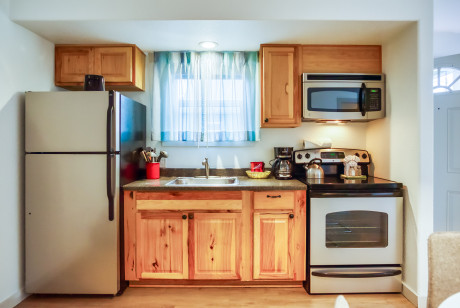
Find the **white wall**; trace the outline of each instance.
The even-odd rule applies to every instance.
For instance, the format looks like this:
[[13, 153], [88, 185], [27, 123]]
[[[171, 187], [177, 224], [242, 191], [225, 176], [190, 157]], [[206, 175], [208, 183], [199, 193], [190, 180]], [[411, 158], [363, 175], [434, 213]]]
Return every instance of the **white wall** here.
[[[427, 286], [427, 238], [433, 229], [432, 213], [433, 207], [433, 138], [431, 66], [432, 52], [420, 49], [427, 43], [421, 33], [429, 32], [425, 23], [414, 23], [383, 45], [383, 69], [387, 76], [387, 102], [389, 107], [386, 119], [370, 122], [367, 134], [367, 149], [372, 153], [376, 167], [375, 175], [402, 182], [405, 186], [404, 234], [405, 239], [403, 279], [405, 295], [422, 307], [426, 306]], [[427, 72], [423, 75], [419, 75], [421, 71]], [[418, 294], [418, 300], [413, 296]]]
[[366, 149], [366, 133], [367, 123], [330, 124], [308, 123], [303, 123], [299, 128], [271, 128], [261, 129], [261, 135], [260, 142], [256, 142], [252, 145], [244, 147], [207, 147], [203, 145], [199, 147], [162, 147], [158, 143], [156, 146], [167, 151], [170, 157], [166, 159], [166, 167], [173, 168], [203, 168], [201, 164], [204, 157], [209, 157], [210, 168], [243, 168], [250, 169], [250, 161], [264, 161], [267, 168], [270, 160], [274, 159], [274, 154], [273, 147], [280, 146], [289, 146], [294, 147], [294, 150], [303, 148], [302, 143], [304, 139], [324, 137], [331, 138], [333, 147], [343, 147], [361, 149]]
[[24, 179], [24, 130], [23, 126], [24, 100], [24, 92], [29, 90], [36, 91], [53, 89], [54, 69], [54, 45], [10, 21], [8, 15], [8, 0], [0, 0], [0, 7], [0, 75], [0, 201], [0, 307], [11, 307], [15, 305], [23, 298], [24, 276], [24, 199], [23, 195]]

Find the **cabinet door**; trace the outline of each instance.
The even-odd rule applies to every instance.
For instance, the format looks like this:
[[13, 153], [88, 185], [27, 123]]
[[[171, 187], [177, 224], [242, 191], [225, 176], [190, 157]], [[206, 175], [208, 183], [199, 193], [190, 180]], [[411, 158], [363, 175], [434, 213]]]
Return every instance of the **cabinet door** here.
[[57, 86], [63, 83], [73, 83], [77, 82], [83, 84], [86, 74], [94, 74], [94, 62], [93, 53], [90, 47], [55, 47], [55, 81]]
[[279, 279], [286, 280], [294, 278], [293, 268], [294, 256], [294, 241], [292, 236], [293, 232], [293, 219], [294, 215], [290, 213], [266, 214], [264, 213], [254, 213], [254, 248], [253, 279]]
[[151, 278], [170, 279], [188, 279], [188, 259], [187, 244], [188, 220], [186, 215], [182, 213], [166, 213], [138, 212], [136, 215], [136, 238], [137, 278], [142, 278], [147, 279]]
[[113, 82], [128, 83], [133, 81], [132, 67], [133, 67], [133, 47], [98, 47], [94, 49], [94, 64], [96, 73], [104, 76], [105, 82]]
[[190, 274], [192, 279], [240, 279], [241, 249], [241, 238], [240, 213], [195, 213], [193, 219], [189, 222], [193, 225], [190, 229], [191, 244], [190, 269]]
[[296, 53], [296, 47], [262, 47], [262, 112], [261, 127], [292, 127], [300, 125], [300, 101], [298, 96], [298, 92], [300, 80], [297, 80], [298, 70], [298, 57]]

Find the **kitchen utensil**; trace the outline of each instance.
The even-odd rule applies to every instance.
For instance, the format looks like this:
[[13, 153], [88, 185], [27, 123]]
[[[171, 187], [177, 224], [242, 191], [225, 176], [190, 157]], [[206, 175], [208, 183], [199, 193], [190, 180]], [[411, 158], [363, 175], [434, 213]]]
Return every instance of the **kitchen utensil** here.
[[166, 151], [160, 151], [160, 153], [158, 157], [157, 158], [157, 162], [160, 162], [162, 157], [167, 158], [168, 158], [168, 155]]
[[313, 159], [306, 165], [304, 167], [306, 170], [306, 177], [309, 178], [320, 178], [318, 179], [324, 178], [324, 172], [321, 166], [322, 160], [318, 158], [314, 158], [316, 159]]

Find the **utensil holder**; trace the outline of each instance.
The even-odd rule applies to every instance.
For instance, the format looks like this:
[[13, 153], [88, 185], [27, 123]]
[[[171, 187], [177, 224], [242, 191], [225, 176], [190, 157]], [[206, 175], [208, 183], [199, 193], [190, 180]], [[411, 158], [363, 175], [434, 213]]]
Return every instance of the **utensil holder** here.
[[160, 175], [160, 163], [158, 162], [147, 162], [146, 165], [146, 178], [149, 179], [159, 179]]

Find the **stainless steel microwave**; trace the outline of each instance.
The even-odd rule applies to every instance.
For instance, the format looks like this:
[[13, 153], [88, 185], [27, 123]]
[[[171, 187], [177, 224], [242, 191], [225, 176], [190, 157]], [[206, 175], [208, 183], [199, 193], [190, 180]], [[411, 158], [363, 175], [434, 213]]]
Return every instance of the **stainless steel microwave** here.
[[383, 118], [385, 117], [385, 76], [382, 74], [337, 74], [315, 73], [304, 73], [302, 77], [303, 83], [303, 121], [341, 120], [352, 121], [368, 121]]

